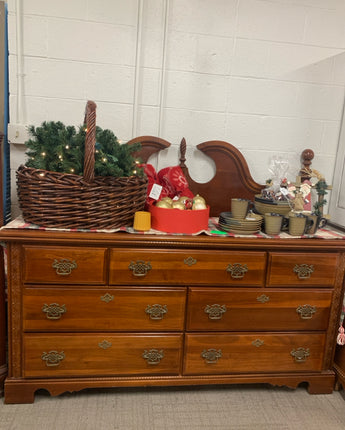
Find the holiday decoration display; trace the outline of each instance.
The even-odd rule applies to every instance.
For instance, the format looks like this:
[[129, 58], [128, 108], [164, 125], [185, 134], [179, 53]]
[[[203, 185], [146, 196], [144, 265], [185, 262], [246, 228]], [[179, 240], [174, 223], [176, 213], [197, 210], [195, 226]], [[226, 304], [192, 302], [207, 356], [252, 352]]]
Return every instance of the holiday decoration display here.
[[[166, 197], [170, 199], [170, 203], [172, 204], [172, 200], [175, 196], [178, 200], [181, 197], [191, 198], [195, 195], [189, 190], [188, 183], [184, 175], [180, 166], [176, 166], [164, 168], [157, 173], [153, 166], [150, 164], [145, 164], [144, 170], [148, 178], [147, 201], [146, 200], [147, 208], [158, 200], [162, 200]], [[159, 186], [160, 192], [158, 196], [152, 196], [152, 191], [157, 184]]]
[[[258, 212], [263, 214], [270, 211], [285, 215], [291, 211], [307, 213], [322, 217], [323, 213], [323, 208], [327, 202], [325, 196], [331, 187], [327, 184], [322, 174], [316, 170], [310, 167], [314, 154], [312, 150], [307, 149], [302, 152], [303, 167], [296, 178], [295, 182], [289, 181], [286, 177], [289, 167], [287, 162], [279, 158], [274, 158], [271, 162], [269, 170], [272, 177], [266, 181], [266, 186], [262, 191], [260, 195], [255, 196], [255, 207]], [[316, 193], [317, 197], [315, 202], [312, 205], [312, 192]]]
[[189, 210], [177, 208], [169, 208], [163, 207], [157, 204], [158, 205], [151, 205], [149, 209], [151, 213], [151, 225], [153, 229], [169, 233], [194, 234], [202, 231], [207, 230], [209, 221], [209, 205], [205, 209]]
[[[149, 181], [147, 196], [146, 205], [151, 214], [152, 228], [161, 231], [169, 233], [176, 233], [193, 234], [199, 232], [208, 228], [209, 214], [209, 209], [203, 197], [199, 195], [194, 196], [190, 189], [180, 166], [167, 167], [161, 170], [157, 173], [152, 165], [146, 164], [144, 169]], [[155, 190], [158, 190], [157, 195]]]
[[147, 178], [133, 154], [139, 149], [139, 145], [121, 145], [114, 134], [109, 130], [102, 130], [96, 126], [96, 103], [89, 101], [86, 107], [84, 126], [77, 131], [74, 127], [66, 126], [60, 122], [46, 122], [40, 127], [30, 127], [32, 138], [26, 144], [28, 148], [28, 160], [25, 166], [21, 165], [17, 171], [18, 199], [25, 221], [46, 227], [91, 229], [112, 228], [132, 224], [135, 212], [144, 209], [147, 189]]
[[160, 200], [155, 203], [155, 206], [158, 207], [169, 209], [192, 210], [201, 210], [208, 209], [204, 198], [199, 195], [192, 198], [184, 196], [180, 197], [181, 198], [176, 197], [172, 199], [168, 197], [164, 197]]

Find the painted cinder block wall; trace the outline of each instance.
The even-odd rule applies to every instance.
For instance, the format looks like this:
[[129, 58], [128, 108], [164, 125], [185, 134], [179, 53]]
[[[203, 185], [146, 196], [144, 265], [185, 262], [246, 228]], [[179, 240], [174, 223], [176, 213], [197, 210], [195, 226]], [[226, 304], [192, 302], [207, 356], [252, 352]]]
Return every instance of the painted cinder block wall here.
[[[45, 120], [59, 120], [67, 124], [81, 125], [86, 101], [92, 98], [97, 104], [97, 122], [102, 128], [111, 128], [122, 141], [141, 135], [156, 135], [174, 143], [170, 149], [151, 160], [157, 169], [178, 163], [178, 148], [182, 136], [187, 139], [187, 163], [195, 180], [204, 182], [213, 176], [213, 164], [195, 149], [196, 144], [213, 139], [225, 140], [236, 146], [245, 156], [254, 179], [262, 184], [269, 176], [268, 168], [273, 156], [279, 156], [289, 160], [292, 180], [298, 168], [301, 150], [311, 147], [315, 153], [313, 167], [325, 174], [328, 184], [332, 180], [344, 100], [345, 76], [345, 0], [339, 0], [44, 0], [9, 1], [10, 119], [11, 124], [38, 125]], [[11, 144], [13, 213], [18, 214], [14, 171], [25, 160], [23, 144]], [[18, 4], [22, 6], [22, 16], [17, 15]], [[21, 45], [23, 57], [16, 56]], [[21, 96], [18, 100], [18, 82], [21, 87]], [[18, 69], [18, 64], [23, 66], [22, 74]], [[22, 33], [22, 45], [18, 44]]]

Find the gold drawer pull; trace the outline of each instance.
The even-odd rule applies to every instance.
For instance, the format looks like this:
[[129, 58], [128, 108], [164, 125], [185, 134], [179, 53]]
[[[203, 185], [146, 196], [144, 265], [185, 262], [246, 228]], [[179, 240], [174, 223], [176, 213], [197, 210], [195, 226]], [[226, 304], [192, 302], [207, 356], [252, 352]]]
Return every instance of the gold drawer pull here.
[[235, 263], [233, 264], [229, 264], [226, 269], [227, 272], [230, 273], [231, 277], [234, 279], [242, 279], [247, 271], [248, 273], [248, 268], [246, 264], [243, 265], [239, 263]]
[[257, 297], [257, 301], [262, 302], [260, 303], [265, 303], [269, 301], [270, 299], [267, 295], [263, 294]]
[[140, 277], [145, 276], [147, 275], [148, 271], [152, 269], [150, 262], [146, 263], [143, 261], [139, 260], [135, 262], [132, 261], [129, 266], [128, 266], [130, 270], [132, 270], [134, 276]]
[[264, 343], [265, 342], [260, 339], [257, 339], [253, 341], [252, 344], [253, 346], [258, 347], [262, 346]]
[[149, 315], [150, 319], [155, 320], [162, 320], [164, 316], [168, 311], [167, 305], [154, 304], [152, 305], [147, 305], [145, 312]]
[[300, 347], [295, 350], [295, 349], [292, 350], [290, 354], [294, 357], [295, 361], [295, 362], [300, 363], [305, 362], [307, 357], [309, 357], [310, 353], [309, 352], [309, 348], [306, 348]]
[[213, 320], [217, 320], [221, 319], [223, 315], [227, 310], [227, 309], [226, 305], [212, 304], [214, 305], [207, 305], [204, 310], [205, 313], [208, 314], [209, 319]]
[[222, 357], [222, 353], [221, 349], [217, 350], [213, 348], [207, 350], [206, 349], [202, 351], [201, 356], [205, 361], [208, 364], [214, 364], [218, 362], [218, 359]]
[[42, 312], [46, 313], [46, 318], [51, 320], [55, 320], [60, 319], [63, 314], [67, 312], [66, 306], [65, 305], [61, 305], [61, 306], [57, 303], [53, 303], [49, 304], [44, 304], [42, 308]]
[[190, 256], [184, 259], [184, 264], [185, 264], [189, 266], [191, 266], [197, 263], [197, 260]]
[[301, 319], [311, 319], [313, 315], [316, 311], [316, 307], [308, 304], [304, 304], [306, 305], [301, 305], [297, 307], [296, 311], [299, 315], [300, 314]]
[[158, 351], [157, 349], [151, 349], [149, 350], [144, 350], [142, 357], [146, 360], [147, 364], [152, 365], [156, 365], [160, 363], [161, 359], [165, 358], [164, 357], [164, 353], [163, 350]]
[[59, 259], [61, 260], [54, 259], [52, 266], [56, 270], [56, 274], [62, 276], [66, 276], [71, 274], [72, 270], [77, 268], [77, 264], [73, 259], [73, 261], [69, 259]]
[[106, 302], [107, 303], [108, 303], [113, 300], [114, 300], [114, 296], [108, 293], [106, 293], [106, 294], [100, 297], [102, 301]]
[[42, 356], [41, 354], [41, 359], [46, 362], [46, 366], [49, 367], [59, 366], [60, 362], [65, 358], [65, 355], [63, 351], [62, 352], [52, 351], [47, 352], [43, 352]]
[[293, 269], [293, 272], [297, 274], [298, 278], [303, 280], [304, 279], [309, 279], [314, 271], [314, 266], [312, 265], [303, 264], [299, 265], [297, 263]]
[[98, 346], [101, 348], [105, 350], [106, 349], [110, 348], [112, 345], [112, 343], [106, 340], [101, 341], [103, 342], [98, 343]]

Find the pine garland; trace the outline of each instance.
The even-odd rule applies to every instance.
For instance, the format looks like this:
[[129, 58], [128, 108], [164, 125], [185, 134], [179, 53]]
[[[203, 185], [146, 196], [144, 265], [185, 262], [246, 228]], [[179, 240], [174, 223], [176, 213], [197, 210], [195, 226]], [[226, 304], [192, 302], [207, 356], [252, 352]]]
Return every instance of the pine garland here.
[[[78, 130], [73, 126], [65, 126], [62, 122], [46, 121], [38, 127], [30, 126], [28, 130], [32, 137], [25, 143], [27, 148], [26, 154], [28, 158], [25, 166], [51, 171], [63, 173], [72, 173], [78, 175], [83, 175], [83, 170], [86, 132], [84, 126], [80, 126]], [[130, 145], [120, 144], [114, 133], [110, 130], [96, 127], [95, 162], [95, 176], [111, 176], [116, 177], [143, 176], [143, 169], [138, 166], [138, 160], [136, 160], [133, 154], [138, 151], [141, 147], [140, 143]]]
[[322, 215], [323, 211], [323, 206], [325, 206], [327, 202], [327, 200], [323, 197], [329, 193], [327, 193], [328, 185], [324, 179], [320, 179], [316, 184], [315, 187], [318, 196], [318, 200], [314, 205], [314, 212], [317, 216]]

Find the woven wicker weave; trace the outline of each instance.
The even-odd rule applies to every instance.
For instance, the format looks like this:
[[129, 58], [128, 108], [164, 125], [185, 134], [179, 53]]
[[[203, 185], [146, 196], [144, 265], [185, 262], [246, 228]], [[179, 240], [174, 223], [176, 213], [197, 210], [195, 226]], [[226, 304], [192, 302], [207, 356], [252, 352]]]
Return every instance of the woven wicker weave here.
[[96, 117], [96, 103], [88, 101], [86, 108], [85, 121], [87, 129], [85, 144], [84, 169], [84, 176], [47, 171], [21, 166], [17, 169], [17, 177], [18, 199], [23, 216], [26, 222], [33, 223], [44, 227], [76, 229], [109, 229], [132, 224], [135, 212], [143, 209], [145, 205], [147, 186], [147, 178], [134, 176], [117, 178], [113, 177], [94, 177], [94, 160]]

